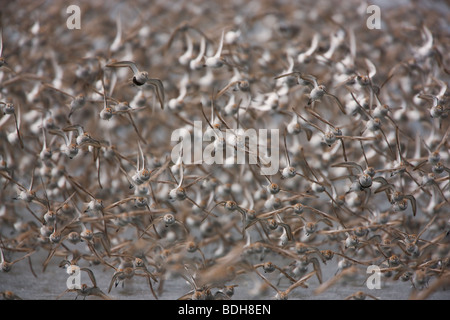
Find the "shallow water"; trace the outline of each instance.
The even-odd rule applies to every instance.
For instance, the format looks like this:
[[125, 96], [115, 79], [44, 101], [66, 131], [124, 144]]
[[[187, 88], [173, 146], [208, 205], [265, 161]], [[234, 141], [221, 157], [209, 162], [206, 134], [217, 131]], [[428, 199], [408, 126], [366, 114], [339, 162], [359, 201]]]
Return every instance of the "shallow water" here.
[[[52, 300], [56, 299], [69, 300], [77, 298], [73, 291], [60, 296], [66, 289], [67, 274], [63, 268], [59, 268], [58, 264], [61, 259], [55, 256], [45, 272], [41, 272], [41, 265], [47, 253], [42, 252], [32, 256], [33, 265], [37, 278], [32, 275], [26, 259], [15, 265], [9, 273], [0, 273], [0, 291], [10, 290], [23, 299], [38, 300]], [[311, 278], [308, 282], [310, 288], [296, 288], [289, 296], [289, 300], [341, 300], [358, 291], [362, 291], [383, 300], [405, 300], [409, 298], [412, 288], [411, 282], [403, 282], [381, 277], [381, 289], [368, 289], [364, 283], [365, 278], [359, 277], [348, 282], [340, 282], [319, 295], [314, 295], [313, 291], [319, 284], [316, 278]], [[113, 299], [126, 300], [154, 300], [147, 282], [138, 277], [125, 281], [124, 286], [120, 284], [107, 293], [114, 271], [100, 266], [92, 266], [92, 270], [95, 275], [99, 288]], [[239, 283], [232, 300], [270, 300], [274, 298], [275, 291], [269, 287], [262, 295], [256, 296], [251, 294], [258, 280], [254, 277], [250, 278], [242, 276], [237, 280], [228, 284]], [[157, 297], [162, 300], [176, 300], [191, 290], [186, 281], [180, 278], [165, 280], [163, 293]], [[335, 257], [332, 261], [322, 266], [323, 277], [325, 282], [336, 273], [337, 267]], [[450, 288], [433, 293], [428, 299], [450, 300]], [[91, 284], [86, 274], [82, 272], [81, 283]], [[284, 289], [288, 286], [285, 279], [279, 287]], [[274, 271], [274, 277], [266, 276], [276, 283], [277, 279]], [[99, 299], [96, 297], [89, 297], [86, 299]], [[154, 284], [154, 288], [157, 288], [158, 284]]]

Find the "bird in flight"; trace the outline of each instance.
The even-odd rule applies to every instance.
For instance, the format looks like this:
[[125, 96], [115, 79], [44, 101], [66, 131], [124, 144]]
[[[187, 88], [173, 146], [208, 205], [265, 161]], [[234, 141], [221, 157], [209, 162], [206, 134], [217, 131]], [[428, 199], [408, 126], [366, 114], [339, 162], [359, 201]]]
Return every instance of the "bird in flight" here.
[[139, 70], [134, 62], [130, 61], [116, 61], [118, 62], [113, 62], [106, 65], [106, 67], [110, 67], [114, 68], [121, 67], [129, 67], [134, 74], [132, 79], [133, 83], [137, 86], [142, 86], [147, 83], [155, 87], [157, 97], [160, 103], [162, 110], [164, 107], [164, 103], [165, 97], [163, 84], [161, 80], [156, 78], [149, 78], [148, 72]]

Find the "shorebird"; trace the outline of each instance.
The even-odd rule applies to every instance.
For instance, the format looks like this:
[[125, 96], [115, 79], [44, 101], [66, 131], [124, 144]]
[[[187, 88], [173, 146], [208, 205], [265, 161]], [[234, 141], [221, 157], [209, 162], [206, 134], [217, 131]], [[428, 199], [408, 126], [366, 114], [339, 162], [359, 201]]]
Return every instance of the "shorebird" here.
[[135, 62], [129, 61], [118, 61], [112, 62], [107, 64], [106, 67], [114, 68], [127, 67], [133, 72], [133, 76], [132, 81], [136, 86], [142, 86], [148, 83], [155, 88], [157, 97], [160, 103], [161, 109], [165, 108], [164, 107], [165, 93], [163, 84], [161, 80], [156, 78], [149, 78], [148, 72], [139, 70]]

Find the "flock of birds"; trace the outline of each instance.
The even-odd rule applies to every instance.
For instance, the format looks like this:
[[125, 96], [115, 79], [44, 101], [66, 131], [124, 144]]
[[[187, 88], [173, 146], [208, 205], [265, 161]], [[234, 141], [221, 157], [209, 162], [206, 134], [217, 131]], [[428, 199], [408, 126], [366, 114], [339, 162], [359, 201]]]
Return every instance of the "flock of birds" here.
[[[175, 5], [165, 1], [155, 1], [150, 7], [137, 0], [127, 4], [93, 1], [81, 5], [81, 30], [67, 30], [65, 8], [50, 1], [12, 2], [3, 7], [0, 20], [0, 186], [0, 290], [5, 299], [20, 298], [1, 283], [21, 263], [23, 272], [60, 272], [64, 267], [69, 277], [78, 269], [91, 280], [60, 294], [108, 299], [116, 286], [144, 279], [154, 300], [163, 295], [167, 279], [181, 279], [191, 286], [179, 299], [232, 299], [235, 290], [244, 290], [243, 282], [253, 284], [247, 295], [252, 298], [271, 297], [285, 299], [305, 290], [318, 297], [332, 287], [368, 277], [367, 267], [378, 265], [383, 283], [410, 282], [410, 298], [425, 299], [446, 289], [450, 282], [449, 93], [449, 31], [444, 11], [410, 5], [382, 11], [382, 29], [372, 30], [366, 28], [367, 4], [348, 1], [333, 9], [326, 2], [240, 1], [185, 1]], [[228, 129], [279, 129], [280, 172], [270, 177], [259, 174], [265, 154], [258, 154], [258, 164], [194, 164], [172, 159], [171, 133], [181, 127], [193, 133], [194, 121], [201, 121], [211, 134]], [[379, 298], [376, 291], [368, 291], [365, 285], [345, 299]], [[99, 272], [111, 275], [109, 286], [104, 287], [95, 280]], [[324, 266], [335, 265], [336, 274], [321, 273]], [[43, 265], [33, 264], [33, 257], [45, 254]], [[215, 140], [214, 152], [231, 142]], [[249, 153], [247, 142], [232, 147]]]

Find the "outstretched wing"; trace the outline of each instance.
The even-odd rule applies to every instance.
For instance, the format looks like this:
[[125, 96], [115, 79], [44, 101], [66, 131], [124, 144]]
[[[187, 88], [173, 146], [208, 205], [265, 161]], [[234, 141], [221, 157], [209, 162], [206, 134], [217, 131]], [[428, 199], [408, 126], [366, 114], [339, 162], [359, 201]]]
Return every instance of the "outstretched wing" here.
[[156, 90], [156, 93], [162, 109], [164, 108], [165, 95], [164, 91], [164, 87], [162, 81], [159, 79], [150, 79], [149, 78], [148, 83], [154, 86]]
[[131, 61], [117, 61], [119, 62], [115, 62], [107, 64], [106, 67], [129, 67], [135, 75], [139, 75], [139, 71], [135, 63]]
[[344, 162], [333, 164], [332, 167], [339, 167], [352, 168], [356, 168], [360, 173], [364, 173], [364, 171], [362, 167], [357, 163], [352, 161], [346, 161], [348, 162]]

